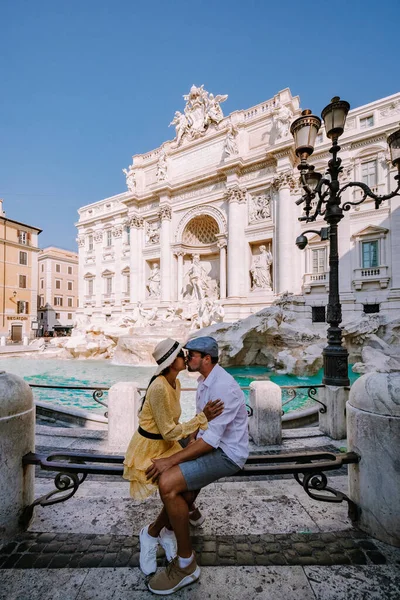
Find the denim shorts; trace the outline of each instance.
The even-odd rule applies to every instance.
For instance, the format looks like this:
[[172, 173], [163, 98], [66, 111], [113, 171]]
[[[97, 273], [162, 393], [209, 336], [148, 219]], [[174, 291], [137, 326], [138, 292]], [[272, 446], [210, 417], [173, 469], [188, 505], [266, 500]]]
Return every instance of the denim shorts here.
[[179, 465], [187, 486], [188, 491], [193, 491], [198, 490], [223, 477], [231, 476], [240, 471], [240, 467], [235, 463], [219, 448], [203, 455], [194, 460], [181, 463]]

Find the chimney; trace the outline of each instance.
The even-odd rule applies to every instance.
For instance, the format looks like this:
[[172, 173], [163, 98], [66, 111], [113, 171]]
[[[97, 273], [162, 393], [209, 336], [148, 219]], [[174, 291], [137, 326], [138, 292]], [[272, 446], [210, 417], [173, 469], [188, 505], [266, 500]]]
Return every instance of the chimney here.
[[4, 217], [6, 216], [4, 211], [3, 208], [3, 199], [0, 199], [0, 217]]

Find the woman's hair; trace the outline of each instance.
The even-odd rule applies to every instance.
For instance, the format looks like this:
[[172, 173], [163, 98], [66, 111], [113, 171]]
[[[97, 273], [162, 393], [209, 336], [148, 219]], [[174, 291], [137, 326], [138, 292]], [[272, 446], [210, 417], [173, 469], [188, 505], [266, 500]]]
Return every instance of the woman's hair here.
[[149, 388], [156, 378], [163, 375], [164, 376], [169, 372], [170, 368], [168, 365], [161, 373], [160, 373], [156, 375], [153, 375], [150, 380], [146, 389], [145, 394], [142, 400], [142, 401], [138, 414], [142, 411], [144, 403], [146, 399]]

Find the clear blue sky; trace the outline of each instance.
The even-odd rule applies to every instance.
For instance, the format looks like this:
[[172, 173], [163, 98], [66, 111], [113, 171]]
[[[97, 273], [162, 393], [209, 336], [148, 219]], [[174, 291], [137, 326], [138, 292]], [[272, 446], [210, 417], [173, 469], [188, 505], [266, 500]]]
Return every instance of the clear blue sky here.
[[354, 107], [400, 91], [398, 67], [400, 0], [350, 0], [346, 3], [334, 3], [323, 0], [273, 2], [266, 0], [208, 0], [195, 2], [176, 0], [154, 0], [147, 3], [135, 0], [3, 0], [0, 4], [0, 190], [7, 216], [42, 228], [40, 247], [52, 244], [75, 250], [77, 211], [79, 207], [126, 190], [122, 168], [130, 165], [132, 154], [145, 152], [174, 137], [174, 130], [168, 126], [175, 112], [184, 106], [182, 97], [192, 84], [201, 85], [214, 94], [230, 94], [223, 108], [225, 113], [255, 105], [287, 87], [301, 98], [301, 105], [320, 112], [333, 95], [340, 95]]

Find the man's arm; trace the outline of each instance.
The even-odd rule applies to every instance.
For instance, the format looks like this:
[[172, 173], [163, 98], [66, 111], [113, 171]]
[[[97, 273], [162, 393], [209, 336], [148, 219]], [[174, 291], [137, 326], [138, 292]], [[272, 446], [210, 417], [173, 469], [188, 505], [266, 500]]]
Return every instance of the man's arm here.
[[201, 439], [198, 439], [180, 451], [167, 458], [156, 459], [152, 459], [152, 464], [146, 471], [146, 477], [154, 482], [156, 482], [160, 475], [165, 471], [183, 462], [190, 461], [210, 452], [216, 448], [208, 444]]

